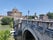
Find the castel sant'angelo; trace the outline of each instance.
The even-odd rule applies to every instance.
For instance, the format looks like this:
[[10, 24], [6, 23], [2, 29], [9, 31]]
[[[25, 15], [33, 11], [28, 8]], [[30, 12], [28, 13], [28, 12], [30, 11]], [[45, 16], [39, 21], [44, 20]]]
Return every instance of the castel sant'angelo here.
[[2, 19], [4, 17], [11, 17], [15, 19], [22, 19], [27, 18], [21, 14], [23, 13], [18, 10], [19, 9], [13, 8], [12, 10], [7, 12], [7, 16], [1, 16], [0, 14], [0, 19]]

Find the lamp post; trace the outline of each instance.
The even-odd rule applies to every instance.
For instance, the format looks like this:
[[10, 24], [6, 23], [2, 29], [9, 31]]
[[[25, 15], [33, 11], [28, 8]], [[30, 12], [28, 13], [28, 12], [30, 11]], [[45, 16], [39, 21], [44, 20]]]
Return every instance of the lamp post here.
[[30, 11], [28, 9], [28, 16], [27, 20], [29, 17], [29, 15]]
[[29, 13], [31, 11], [28, 10], [27, 21], [28, 24]]

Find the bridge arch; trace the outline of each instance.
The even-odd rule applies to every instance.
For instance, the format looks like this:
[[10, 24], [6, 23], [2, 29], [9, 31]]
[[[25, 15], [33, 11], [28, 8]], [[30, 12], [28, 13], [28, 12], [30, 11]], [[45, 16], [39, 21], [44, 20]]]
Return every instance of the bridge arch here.
[[31, 32], [27, 30], [24, 32], [24, 39], [27, 40], [35, 40], [35, 39]]
[[38, 40], [37, 36], [35, 34], [32, 29], [28, 28], [25, 28], [22, 34], [23, 34], [23, 40]]

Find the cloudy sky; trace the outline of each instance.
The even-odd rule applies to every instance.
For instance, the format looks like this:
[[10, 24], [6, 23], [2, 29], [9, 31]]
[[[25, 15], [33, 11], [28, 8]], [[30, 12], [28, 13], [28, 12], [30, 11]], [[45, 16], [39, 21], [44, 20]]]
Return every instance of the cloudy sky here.
[[9, 11], [13, 9], [14, 8], [16, 8], [24, 14], [22, 15], [27, 15], [28, 11], [29, 10], [30, 10], [30, 14], [28, 15], [33, 15], [36, 11], [37, 15], [44, 13], [45, 14], [50, 11], [51, 12], [53, 12], [53, 0], [0, 0], [0, 15], [8, 15], [6, 14], [8, 10]]

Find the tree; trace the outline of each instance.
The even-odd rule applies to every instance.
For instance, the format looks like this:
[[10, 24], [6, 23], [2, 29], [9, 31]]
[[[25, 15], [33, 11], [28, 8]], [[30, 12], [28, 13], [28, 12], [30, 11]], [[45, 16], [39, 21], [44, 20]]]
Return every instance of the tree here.
[[0, 31], [0, 40], [8, 40], [10, 36], [11, 35], [9, 30], [4, 30], [6, 31]]
[[34, 19], [34, 16], [28, 16], [28, 19]]
[[1, 20], [2, 23], [0, 24], [5, 25], [9, 25], [13, 20], [13, 18], [7, 17], [3, 17]]
[[49, 19], [53, 19], [53, 12], [48, 12], [47, 15]]

